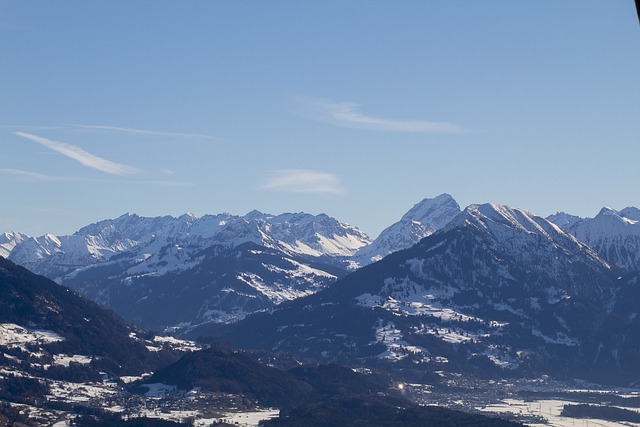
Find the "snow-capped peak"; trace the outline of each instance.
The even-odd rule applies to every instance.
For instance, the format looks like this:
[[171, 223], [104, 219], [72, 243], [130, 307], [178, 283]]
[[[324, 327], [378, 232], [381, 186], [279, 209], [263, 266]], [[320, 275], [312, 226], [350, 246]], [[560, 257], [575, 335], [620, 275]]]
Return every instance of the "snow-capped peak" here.
[[448, 194], [442, 194], [432, 199], [426, 198], [412, 207], [401, 219], [381, 232], [372, 244], [363, 248], [352, 258], [357, 264], [365, 265], [378, 260], [389, 254], [412, 246], [422, 239], [440, 229], [460, 213], [460, 208], [457, 202]]
[[242, 218], [249, 221], [254, 220], [266, 220], [273, 217], [273, 215], [267, 214], [255, 209], [245, 214]]
[[640, 270], [640, 210], [634, 207], [628, 207], [620, 211], [605, 207], [593, 218], [589, 218], [579, 222], [568, 228], [569, 232], [595, 250], [601, 257], [618, 266], [629, 271], [635, 271]]
[[584, 226], [579, 225], [575, 228], [586, 232], [588, 229], [588, 235], [582, 236], [590, 240], [597, 237], [600, 238], [609, 236], [613, 233], [622, 234], [626, 234], [631, 231], [634, 234], [632, 230], [638, 230], [635, 232], [640, 232], [640, 223], [637, 227], [633, 227], [639, 222], [637, 220], [626, 217], [619, 212], [613, 209], [604, 206], [597, 215], [589, 221], [585, 222]]
[[177, 218], [180, 220], [188, 221], [191, 222], [195, 222], [199, 218], [190, 212], [188, 212]]
[[318, 257], [326, 255], [330, 256], [345, 257], [351, 256], [360, 248], [370, 243], [368, 236], [357, 228], [340, 222], [325, 214], [313, 215], [305, 213], [286, 213], [275, 216], [263, 214], [257, 211], [253, 211], [243, 217], [224, 226], [214, 238], [215, 242], [227, 246], [236, 246], [242, 243], [251, 242], [284, 251], [290, 254], [304, 255]]
[[459, 213], [460, 207], [456, 201], [448, 194], [444, 193], [432, 199], [426, 198], [415, 205], [401, 218], [401, 221], [416, 221], [429, 226], [435, 231], [445, 226], [451, 219], [451, 212]]
[[7, 258], [16, 245], [20, 243], [29, 238], [30, 237], [22, 233], [16, 232], [7, 232], [0, 234], [0, 256]]
[[10, 231], [12, 232], [7, 232], [0, 234], [0, 244], [8, 243], [17, 240], [23, 240], [28, 237], [28, 236], [22, 233], [16, 232]]
[[582, 221], [584, 218], [563, 212], [557, 212], [557, 213], [549, 216], [545, 219], [555, 224], [564, 230], [568, 229], [580, 221]]
[[617, 211], [613, 209], [606, 206], [602, 208], [598, 214], [598, 216], [602, 216], [607, 215], [617, 216], [619, 215]]
[[639, 209], [635, 207], [628, 207], [619, 211], [619, 214], [623, 217], [633, 220], [638, 221], [640, 221], [640, 209]]
[[633, 219], [636, 213], [632, 209], [636, 208], [626, 208], [626, 215], [613, 209], [607, 207], [603, 207], [598, 214], [594, 219], [596, 219], [599, 217], [612, 217], [615, 221], [619, 223], [621, 222], [625, 224], [634, 224], [638, 222], [638, 219]]

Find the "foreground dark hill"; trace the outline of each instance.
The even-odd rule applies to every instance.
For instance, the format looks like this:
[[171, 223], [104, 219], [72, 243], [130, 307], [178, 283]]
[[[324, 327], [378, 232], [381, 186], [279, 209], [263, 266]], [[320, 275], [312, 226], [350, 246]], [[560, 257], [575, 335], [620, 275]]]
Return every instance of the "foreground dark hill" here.
[[[242, 351], [227, 345], [215, 345], [210, 348], [184, 355], [181, 359], [159, 370], [150, 377], [143, 380], [145, 384], [159, 383], [173, 385], [182, 390], [198, 389], [213, 392], [241, 394], [258, 401], [261, 405], [276, 407], [286, 411], [299, 405], [334, 399], [361, 398], [377, 395], [396, 403], [409, 404], [402, 397], [394, 382], [386, 375], [369, 373], [364, 375], [346, 367], [334, 364], [319, 365], [310, 363], [297, 366], [286, 370], [266, 365], [260, 354]], [[270, 355], [277, 359], [280, 355]]]
[[141, 332], [128, 324], [112, 312], [77, 295], [67, 288], [60, 286], [46, 278], [35, 274], [0, 257], [0, 347], [4, 355], [0, 360], [1, 365], [46, 377], [53, 375], [71, 377], [64, 373], [71, 370], [84, 377], [99, 377], [99, 372], [105, 372], [111, 375], [141, 373], [170, 362], [173, 358], [165, 352], [149, 350]]
[[255, 315], [238, 324], [195, 332], [219, 334], [240, 345], [292, 352], [331, 361], [366, 363], [400, 368], [414, 376], [434, 371], [471, 372], [477, 375], [532, 375], [544, 373], [626, 385], [640, 378], [640, 367], [636, 362], [640, 346], [640, 324], [633, 308], [640, 305], [633, 283], [588, 247], [546, 220], [521, 210], [495, 205], [475, 205], [468, 208], [440, 231], [424, 239], [414, 247], [391, 255], [342, 279], [325, 291], [282, 306], [270, 314]]

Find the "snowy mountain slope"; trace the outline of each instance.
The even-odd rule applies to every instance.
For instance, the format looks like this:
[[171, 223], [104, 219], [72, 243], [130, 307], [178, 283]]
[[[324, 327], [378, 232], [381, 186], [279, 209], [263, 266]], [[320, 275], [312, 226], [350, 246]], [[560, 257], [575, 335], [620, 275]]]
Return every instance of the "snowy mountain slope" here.
[[370, 244], [371, 241], [367, 235], [355, 227], [342, 223], [324, 214], [314, 216], [302, 213], [282, 214], [268, 219], [270, 233], [287, 249], [297, 254], [314, 256], [318, 257], [323, 255], [343, 257], [351, 256], [364, 246]]
[[461, 211], [456, 201], [449, 194], [443, 194], [431, 199], [425, 199], [418, 203], [411, 209], [397, 222], [386, 228], [371, 244], [360, 249], [352, 258], [358, 265], [365, 265], [378, 260], [389, 254], [409, 247], [415, 244], [425, 237], [442, 228]]
[[[30, 238], [19, 244], [11, 251], [9, 258], [15, 262], [28, 268], [33, 271], [53, 279], [59, 279], [77, 269], [107, 261], [112, 256], [125, 252], [141, 244], [150, 242], [159, 238], [171, 239], [196, 240], [215, 234], [232, 217], [227, 214], [212, 216], [205, 216], [199, 219], [189, 214], [175, 218], [170, 216], [151, 218], [145, 218], [131, 213], [112, 220], [105, 220], [82, 228], [71, 236], [56, 236], [48, 234], [40, 237]], [[191, 230], [200, 232], [192, 235]]]
[[[614, 310], [621, 305], [621, 289], [633, 289], [620, 285], [620, 271], [603, 260], [590, 248], [552, 223], [523, 210], [488, 204], [470, 206], [442, 229], [410, 248], [390, 255], [345, 277], [324, 291], [280, 306], [267, 315], [257, 314], [236, 324], [210, 328], [209, 332], [222, 333], [225, 338], [250, 347], [256, 345], [317, 357], [321, 359], [402, 367], [408, 369], [482, 373], [510, 371], [514, 374], [550, 373], [622, 383], [630, 378], [640, 377], [640, 369], [634, 363], [640, 341], [640, 324], [627, 309], [623, 317]], [[208, 329], [202, 328], [193, 332], [199, 335]]]
[[28, 236], [22, 233], [16, 232], [6, 232], [0, 235], [0, 257], [7, 258], [16, 245], [20, 243], [28, 238]]
[[449, 231], [462, 228], [470, 228], [485, 236], [491, 236], [492, 249], [503, 251], [523, 263], [527, 263], [533, 267], [544, 267], [546, 274], [550, 274], [556, 277], [560, 277], [565, 274], [564, 267], [560, 263], [564, 261], [556, 254], [561, 251], [564, 256], [570, 256], [573, 261], [583, 263], [587, 265], [597, 265], [608, 270], [611, 267], [586, 245], [554, 224], [525, 210], [510, 208], [506, 206], [491, 204], [482, 205], [471, 205], [465, 209], [464, 214], [453, 219], [442, 231]]
[[568, 232], [594, 249], [601, 257], [627, 271], [640, 271], [640, 210], [634, 207], [629, 207], [619, 211], [605, 207], [593, 218], [588, 218], [567, 224], [563, 228]]
[[9, 259], [34, 271], [39, 274], [44, 274], [51, 278], [56, 278], [68, 271], [105, 260], [118, 253], [134, 246], [136, 242], [126, 239], [109, 244], [98, 236], [84, 236], [80, 235], [58, 236], [48, 234], [37, 238], [31, 237], [16, 245], [9, 255]]
[[274, 216], [256, 211], [252, 211], [244, 217], [238, 219], [225, 225], [212, 239], [214, 243], [232, 247], [249, 242], [280, 250], [288, 254], [315, 257], [349, 257], [362, 247], [370, 243], [368, 236], [357, 228], [340, 222], [324, 214], [316, 216], [304, 213], [287, 213]]
[[160, 330], [168, 328], [175, 330], [187, 329], [194, 325], [209, 322], [228, 322], [240, 319], [253, 312], [269, 309], [280, 303], [316, 292], [332, 283], [344, 273], [342, 269], [310, 260], [299, 256], [291, 256], [280, 251], [248, 241], [234, 247], [212, 246], [204, 250], [173, 245], [164, 246], [148, 257], [124, 255], [103, 264], [90, 267], [65, 278], [63, 283], [91, 299], [107, 306], [129, 320], [150, 329]]

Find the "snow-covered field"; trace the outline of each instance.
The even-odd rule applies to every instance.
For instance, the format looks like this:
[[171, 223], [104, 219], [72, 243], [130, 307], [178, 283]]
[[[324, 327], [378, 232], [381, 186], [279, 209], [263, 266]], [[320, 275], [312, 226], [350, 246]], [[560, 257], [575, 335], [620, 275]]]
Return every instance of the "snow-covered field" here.
[[10, 323], [2, 323], [0, 326], [0, 346], [4, 346], [9, 348], [20, 347], [26, 344], [37, 344], [37, 345], [55, 342], [64, 341], [63, 337], [51, 331], [28, 329], [18, 325]]
[[86, 402], [104, 400], [119, 393], [114, 384], [106, 383], [97, 383], [89, 384], [75, 383], [60, 381], [50, 381], [50, 393], [47, 397], [48, 400], [71, 402]]
[[[476, 408], [484, 412], [501, 413], [511, 413], [519, 416], [526, 415], [541, 417], [540, 422], [526, 422], [526, 424], [535, 427], [539, 426], [554, 427], [632, 427], [640, 426], [638, 423], [626, 422], [616, 422], [598, 419], [588, 418], [590, 419], [566, 417], [560, 416], [565, 405], [584, 403], [584, 402], [565, 400], [543, 400], [527, 401], [515, 399], [505, 399], [502, 404], [495, 404], [482, 407]], [[627, 408], [623, 407], [621, 408], [637, 411], [637, 408]]]
[[257, 427], [261, 421], [264, 421], [270, 419], [279, 417], [279, 410], [275, 409], [265, 409], [263, 410], [247, 412], [226, 413], [223, 419], [225, 422], [243, 427]]
[[91, 363], [93, 359], [92, 357], [81, 355], [67, 355], [59, 354], [54, 356], [53, 364], [62, 366], [69, 367], [71, 363], [76, 363], [84, 365]]
[[156, 409], [141, 412], [139, 416], [143, 417], [160, 419], [177, 422], [192, 422], [194, 427], [205, 427], [218, 422], [224, 422], [242, 427], [258, 427], [261, 421], [279, 417], [279, 410], [275, 409], [266, 409], [242, 412], [227, 412], [218, 417], [203, 416], [198, 410], [184, 410], [180, 411], [174, 410], [162, 410]]

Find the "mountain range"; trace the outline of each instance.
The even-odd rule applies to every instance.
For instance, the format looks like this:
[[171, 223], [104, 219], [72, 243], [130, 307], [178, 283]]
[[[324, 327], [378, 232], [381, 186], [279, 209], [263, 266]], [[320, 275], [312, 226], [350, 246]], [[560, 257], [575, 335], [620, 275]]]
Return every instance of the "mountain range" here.
[[129, 214], [84, 227], [70, 236], [29, 237], [19, 233], [4, 233], [0, 245], [9, 258], [49, 277], [116, 311], [127, 319], [148, 328], [193, 336], [219, 334], [242, 346], [290, 352], [330, 362], [353, 363], [418, 370], [422, 375], [441, 371], [523, 375], [545, 372], [627, 384], [640, 380], [640, 371], [632, 365], [640, 340], [637, 317], [640, 246], [640, 211], [634, 207], [616, 211], [605, 207], [595, 218], [582, 218], [560, 212], [545, 219], [524, 210], [494, 204], [472, 205], [462, 211], [453, 198], [445, 194], [419, 203], [373, 241], [361, 231], [325, 215], [294, 214], [270, 215], [254, 211], [244, 216], [218, 215], [147, 218]]
[[89, 225], [68, 236], [45, 235], [38, 237], [30, 237], [20, 233], [5, 233], [2, 237], [2, 249], [11, 260], [68, 287], [91, 299], [111, 308], [124, 317], [147, 328], [181, 330], [201, 323], [237, 321], [252, 312], [270, 309], [282, 302], [308, 295], [326, 287], [350, 271], [397, 250], [411, 246], [446, 223], [459, 212], [459, 206], [448, 194], [421, 201], [373, 242], [363, 231], [323, 214], [313, 215], [302, 213], [271, 215], [253, 211], [241, 217], [228, 214], [206, 215], [200, 218], [187, 214], [177, 217], [146, 218], [131, 214]]
[[[241, 318], [247, 313], [268, 308], [282, 301], [306, 295], [324, 287], [348, 270], [348, 257], [371, 241], [362, 231], [324, 215], [294, 214], [270, 215], [253, 211], [243, 217], [226, 214], [206, 215], [200, 218], [187, 214], [177, 217], [146, 218], [130, 214], [84, 227], [70, 236], [45, 235], [33, 238], [17, 233], [5, 233], [3, 247], [13, 261], [69, 287], [115, 310], [130, 320], [152, 329], [160, 329], [210, 321], [225, 321]], [[158, 311], [158, 307], [164, 307], [163, 301], [181, 303], [182, 311], [168, 310]], [[163, 313], [170, 315], [159, 321], [153, 317]]]

